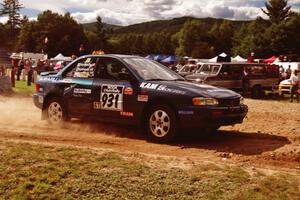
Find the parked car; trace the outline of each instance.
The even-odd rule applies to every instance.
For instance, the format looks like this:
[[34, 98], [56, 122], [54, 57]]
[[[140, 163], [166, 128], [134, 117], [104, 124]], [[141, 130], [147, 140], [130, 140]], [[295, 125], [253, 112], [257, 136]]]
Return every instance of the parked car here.
[[79, 58], [54, 75], [44, 73], [42, 77], [36, 85], [36, 92], [33, 98], [34, 104], [42, 110], [42, 119], [47, 119], [51, 124], [60, 125], [63, 121], [71, 118], [94, 119], [105, 121], [143, 126], [151, 139], [160, 142], [164, 142], [171, 139], [183, 128], [200, 128], [217, 129], [221, 126], [226, 125], [234, 125], [242, 122], [247, 113], [248, 108], [243, 102], [243, 98], [238, 94], [230, 90], [218, 88], [213, 86], [190, 83], [175, 72], [164, 66], [156, 62], [137, 56], [115, 55], [88, 55]]
[[279, 79], [279, 68], [277, 65], [273, 65], [256, 63], [206, 63], [195, 73], [191, 75], [186, 76], [185, 78], [190, 81], [197, 83], [204, 83], [209, 84], [215, 86], [222, 87], [230, 89], [237, 91], [242, 91], [243, 87], [242, 80], [242, 72], [246, 67], [249, 74], [249, 88], [251, 92], [253, 97], [258, 98], [263, 94], [263, 90], [271, 90], [274, 86], [278, 85]]
[[182, 67], [178, 72], [181, 76], [186, 77], [184, 76], [190, 75], [194, 73], [201, 68], [201, 67], [203, 63], [198, 62], [198, 60], [194, 59], [190, 59], [187, 64]]

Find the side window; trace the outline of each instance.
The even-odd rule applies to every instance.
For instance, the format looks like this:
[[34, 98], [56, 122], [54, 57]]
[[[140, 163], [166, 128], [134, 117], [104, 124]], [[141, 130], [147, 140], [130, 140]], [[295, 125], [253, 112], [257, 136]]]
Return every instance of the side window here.
[[67, 77], [80, 78], [94, 78], [96, 65], [97, 58], [88, 57], [90, 58], [85, 58], [80, 60], [75, 63], [69, 68], [72, 68], [68, 71], [67, 72], [65, 76]]
[[220, 69], [219, 75], [220, 79], [225, 80], [232, 78], [229, 76], [231, 75], [230, 73], [230, 69], [228, 65], [222, 65], [221, 70]]
[[242, 76], [243, 68], [243, 66], [237, 65], [231, 65], [229, 66], [230, 70], [230, 79], [235, 80], [241, 80]]
[[102, 58], [97, 62], [97, 66], [96, 77], [101, 79], [114, 80], [128, 80], [129, 74], [129, 72], [126, 66], [118, 60], [117, 59], [109, 58]]

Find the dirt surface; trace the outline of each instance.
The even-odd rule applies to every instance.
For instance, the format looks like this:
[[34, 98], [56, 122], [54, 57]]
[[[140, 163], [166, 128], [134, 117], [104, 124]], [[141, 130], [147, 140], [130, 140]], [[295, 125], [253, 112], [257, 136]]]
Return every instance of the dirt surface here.
[[69, 145], [87, 148], [96, 148], [121, 152], [141, 153], [151, 156], [169, 156], [197, 163], [213, 162], [221, 164], [223, 163], [249, 167], [255, 167], [285, 171], [291, 171], [300, 175], [300, 104], [292, 104], [283, 102], [256, 100], [246, 100], [246, 103], [249, 107], [249, 113], [243, 124], [232, 127], [223, 127], [215, 134], [203, 134], [200, 129], [197, 133], [186, 133], [177, 139], [174, 143], [168, 144], [155, 144], [148, 142], [145, 136], [139, 133], [137, 128], [103, 124], [98, 122], [90, 122], [72, 121], [63, 128], [57, 128], [49, 126], [46, 122], [40, 120], [41, 111], [34, 107], [31, 98], [0, 97], [0, 140], [23, 141], [35, 143], [44, 143], [52, 145]]

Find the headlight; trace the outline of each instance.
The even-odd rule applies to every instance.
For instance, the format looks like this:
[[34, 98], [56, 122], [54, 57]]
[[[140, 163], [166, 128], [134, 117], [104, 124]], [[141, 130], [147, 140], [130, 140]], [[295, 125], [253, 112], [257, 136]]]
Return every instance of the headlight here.
[[240, 100], [240, 104], [244, 104], [244, 99], [241, 95]]
[[212, 98], [196, 97], [192, 99], [193, 105], [198, 106], [203, 106], [207, 105], [212, 106], [218, 105], [219, 103], [216, 99]]

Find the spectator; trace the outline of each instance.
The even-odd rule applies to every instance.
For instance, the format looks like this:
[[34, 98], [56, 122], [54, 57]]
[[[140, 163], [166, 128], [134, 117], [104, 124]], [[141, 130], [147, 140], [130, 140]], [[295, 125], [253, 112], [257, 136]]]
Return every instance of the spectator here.
[[244, 69], [242, 73], [242, 80], [243, 92], [243, 96], [247, 96], [248, 95], [249, 87], [249, 79], [250, 81], [249, 76], [249, 72], [247, 68], [248, 67], [244, 67]]
[[297, 70], [294, 70], [294, 71], [289, 79], [290, 82], [292, 86], [291, 91], [290, 103], [291, 102], [293, 102], [294, 95], [296, 94], [297, 102], [299, 102], [299, 92], [298, 94], [299, 86], [299, 79], [297, 75], [298, 75], [298, 74]]
[[291, 66], [289, 65], [285, 72], [286, 72], [286, 78], [289, 79], [292, 73]]
[[86, 52], [84, 51], [86, 51], [84, 46], [85, 45], [81, 44], [79, 50], [79, 56], [82, 56], [86, 54]]
[[286, 79], [286, 74], [284, 69], [283, 66], [280, 66], [279, 70], [280, 78], [280, 82]]
[[17, 75], [17, 79], [19, 82], [21, 74], [23, 69], [24, 69], [24, 63], [25, 65], [24, 60], [23, 58], [19, 61]]
[[25, 71], [26, 69], [25, 73], [27, 74], [27, 85], [30, 86], [31, 86], [32, 78], [33, 71], [32, 68], [32, 62], [31, 58], [27, 60], [26, 59], [25, 66]]

